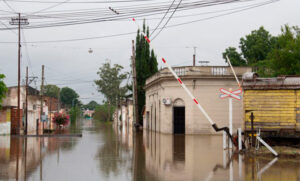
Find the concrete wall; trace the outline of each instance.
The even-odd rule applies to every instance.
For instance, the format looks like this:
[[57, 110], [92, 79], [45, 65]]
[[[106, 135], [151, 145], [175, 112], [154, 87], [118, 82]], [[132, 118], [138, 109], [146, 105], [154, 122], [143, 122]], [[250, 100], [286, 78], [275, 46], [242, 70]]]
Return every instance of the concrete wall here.
[[[37, 120], [40, 119], [40, 96], [36, 94], [38, 91], [32, 88], [30, 88], [29, 93], [35, 92], [34, 93], [33, 95], [28, 95], [28, 134], [35, 133], [37, 126]], [[3, 107], [14, 107], [16, 110], [17, 104], [17, 87], [10, 87], [7, 92], [6, 97], [3, 101]], [[21, 129], [23, 128], [23, 124], [25, 125], [25, 105], [26, 89], [23, 85], [20, 90], [20, 98], [21, 120], [24, 121], [21, 125]], [[16, 130], [17, 123], [14, 123], [19, 119], [14, 116], [14, 111], [12, 111], [12, 118], [11, 123], [9, 123], [1, 124], [1, 120], [3, 120], [3, 114], [5, 113], [0, 113], [0, 127], [2, 126], [3, 129], [6, 130], [5, 132], [7, 135], [7, 130], [9, 130], [9, 134], [11, 130], [10, 127], [12, 127], [12, 130]], [[48, 106], [47, 106], [45, 101], [44, 100], [43, 108], [43, 112], [47, 115], [48, 115]], [[39, 124], [39, 129], [41, 128], [41, 124]], [[4, 109], [1, 110], [4, 111]], [[49, 124], [44, 124], [47, 125]]]
[[[197, 107], [194, 102], [174, 78], [164, 78], [160, 76], [156, 81], [152, 76], [146, 86], [146, 115], [144, 121], [144, 129], [148, 129], [159, 132], [173, 134], [173, 110], [174, 102], [179, 101], [184, 103], [185, 109], [185, 134], [208, 134], [215, 133], [208, 121]], [[233, 76], [227, 76], [221, 77], [223, 76], [197, 76], [191, 77], [183, 75], [182, 80], [188, 88], [207, 112], [210, 117], [216, 122], [219, 127], [228, 126], [229, 119], [229, 115], [228, 111], [229, 107], [229, 103], [228, 98], [222, 99], [219, 98], [220, 94], [219, 88], [224, 88], [228, 90], [231, 88], [235, 90], [239, 88]], [[243, 114], [242, 99], [240, 101], [233, 99], [233, 131], [242, 126]], [[164, 98], [170, 98], [172, 102], [171, 105], [164, 105], [162, 101]]]
[[133, 105], [132, 100], [127, 100], [123, 102], [122, 105], [117, 108], [113, 116], [114, 116], [114, 124], [115, 126], [120, 125], [118, 126], [122, 125], [125, 130], [128, 127], [132, 127], [133, 125]]
[[0, 135], [5, 135], [10, 134], [11, 126], [11, 109], [9, 108], [5, 108], [1, 110], [0, 111]]

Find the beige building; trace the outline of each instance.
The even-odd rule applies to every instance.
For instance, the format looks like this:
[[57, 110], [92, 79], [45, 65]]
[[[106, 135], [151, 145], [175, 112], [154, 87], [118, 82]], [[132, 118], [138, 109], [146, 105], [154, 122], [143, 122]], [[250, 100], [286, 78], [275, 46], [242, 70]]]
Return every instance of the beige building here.
[[114, 115], [114, 122], [115, 126], [122, 126], [124, 130], [125, 129], [130, 128], [133, 126], [133, 101], [130, 99], [126, 99], [122, 100], [118, 107], [115, 111]]
[[[17, 114], [18, 92], [17, 86], [9, 87], [5, 97], [2, 104], [3, 108], [0, 111], [1, 116], [0, 117], [0, 128], [2, 128], [2, 131], [0, 131], [0, 134], [7, 134], [14, 133], [18, 129], [18, 125], [17, 120], [19, 120], [13, 113]], [[39, 91], [29, 86], [28, 91], [28, 134], [35, 134], [37, 129], [41, 129], [40, 114], [40, 100]], [[20, 129], [23, 130], [25, 126], [25, 110], [26, 104], [25, 106], [26, 98], [26, 87], [21, 85], [20, 90], [20, 114], [21, 118]], [[43, 107], [43, 114], [48, 115], [48, 107], [45, 100], [44, 102]]]
[[[166, 67], [146, 80], [145, 88], [146, 94], [146, 105], [145, 109], [143, 127], [150, 130], [158, 132], [171, 134], [175, 133], [194, 134], [208, 134], [215, 133], [207, 120], [197, 107], [193, 101], [169, 71]], [[174, 70], [188, 88], [219, 127], [228, 126], [229, 118], [229, 113], [228, 98], [221, 99], [219, 89], [222, 88], [229, 90], [231, 88], [234, 90], [238, 89], [237, 83], [230, 68], [226, 66], [187, 66], [185, 67], [174, 67]], [[242, 101], [233, 99], [233, 124], [234, 132], [237, 128], [242, 126], [243, 114]], [[235, 67], [236, 74], [240, 80], [245, 72], [250, 72], [253, 70], [249, 67]]]

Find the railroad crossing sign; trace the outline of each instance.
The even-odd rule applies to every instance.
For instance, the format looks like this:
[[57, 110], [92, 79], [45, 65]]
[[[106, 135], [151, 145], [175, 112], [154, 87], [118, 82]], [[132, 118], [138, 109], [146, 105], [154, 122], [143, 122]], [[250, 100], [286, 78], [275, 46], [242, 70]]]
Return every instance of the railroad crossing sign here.
[[238, 95], [242, 93], [242, 89], [239, 89], [232, 91], [227, 90], [223, 88], [221, 88], [220, 91], [222, 94], [221, 93], [220, 98], [225, 99], [223, 98], [229, 97], [236, 98], [234, 99], [241, 100], [241, 96], [240, 95]]

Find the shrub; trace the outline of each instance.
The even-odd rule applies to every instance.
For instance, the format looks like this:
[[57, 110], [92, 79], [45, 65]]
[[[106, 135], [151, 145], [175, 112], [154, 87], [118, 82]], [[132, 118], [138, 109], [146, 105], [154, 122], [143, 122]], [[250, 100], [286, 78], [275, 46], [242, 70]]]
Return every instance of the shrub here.
[[69, 115], [62, 113], [56, 113], [54, 116], [52, 121], [59, 127], [61, 126], [65, 126], [69, 124], [69, 117], [70, 119]]

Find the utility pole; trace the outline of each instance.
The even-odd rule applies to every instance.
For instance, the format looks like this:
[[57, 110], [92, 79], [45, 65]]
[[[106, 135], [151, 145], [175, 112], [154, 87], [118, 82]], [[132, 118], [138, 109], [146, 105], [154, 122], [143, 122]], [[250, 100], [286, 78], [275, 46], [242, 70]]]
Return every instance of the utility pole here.
[[25, 97], [26, 101], [25, 99], [26, 103], [25, 102], [26, 105], [26, 110], [25, 125], [25, 135], [27, 135], [28, 129], [28, 65], [26, 68], [26, 99]]
[[40, 97], [41, 101], [40, 104], [41, 104], [40, 111], [40, 121], [42, 124], [42, 130], [44, 133], [44, 123], [42, 119], [43, 111], [43, 97], [44, 83], [44, 65], [42, 65], [42, 77], [41, 82]]
[[19, 12], [17, 18], [12, 18], [10, 24], [13, 25], [17, 25], [18, 27], [18, 86], [17, 93], [18, 91], [17, 102], [17, 118], [18, 118], [16, 134], [20, 134], [20, 132], [22, 125], [22, 120], [20, 114], [20, 86], [21, 72], [20, 68], [21, 64], [21, 29], [21, 25], [27, 25], [29, 24], [27, 19], [25, 18], [21, 18], [21, 14]]
[[49, 112], [50, 116], [49, 123], [49, 131], [51, 128], [51, 123], [52, 121], [51, 120], [52, 116], [51, 118], [52, 104], [52, 97], [50, 97], [50, 105]]
[[133, 98], [134, 112], [133, 117], [134, 115], [134, 120], [133, 120], [135, 124], [135, 125], [139, 126], [140, 125], [139, 120], [138, 107], [138, 103], [137, 86], [136, 69], [136, 62], [135, 51], [134, 40], [132, 40], [132, 66], [133, 82]]

